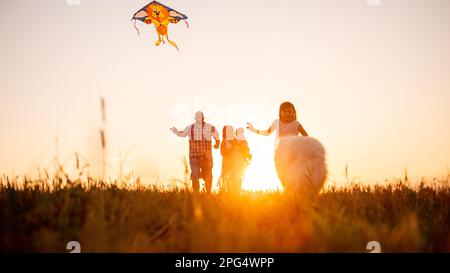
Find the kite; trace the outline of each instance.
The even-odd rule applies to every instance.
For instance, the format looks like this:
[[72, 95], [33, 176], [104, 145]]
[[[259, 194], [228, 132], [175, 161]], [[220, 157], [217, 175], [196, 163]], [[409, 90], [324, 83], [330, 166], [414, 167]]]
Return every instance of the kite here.
[[[156, 1], [152, 1], [152, 2], [145, 6], [134, 14], [132, 20], [134, 20], [134, 26], [138, 32], [139, 36], [139, 31], [136, 26], [136, 20], [139, 20], [147, 24], [154, 24], [156, 31], [158, 35], [158, 39], [154, 45], [158, 46], [162, 43], [165, 44], [164, 38], [174, 47], [179, 51], [177, 44], [173, 41], [169, 39], [168, 32], [168, 27], [169, 23], [176, 24], [180, 21], [185, 20], [188, 18], [187, 16], [178, 12], [173, 9], [166, 6]], [[189, 28], [187, 21], [184, 21], [188, 28]]]

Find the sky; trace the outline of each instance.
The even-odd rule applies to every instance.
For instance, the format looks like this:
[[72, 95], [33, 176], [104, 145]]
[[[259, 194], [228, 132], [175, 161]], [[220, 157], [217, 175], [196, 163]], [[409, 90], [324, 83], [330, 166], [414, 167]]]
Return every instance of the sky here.
[[[108, 175], [117, 176], [120, 161], [126, 171], [140, 175], [146, 183], [162, 182], [183, 176], [182, 158], [188, 155], [188, 141], [173, 135], [168, 129], [174, 125], [181, 130], [191, 123], [197, 110], [205, 111], [206, 121], [220, 129], [226, 124], [242, 128], [248, 120], [258, 128], [266, 129], [277, 116], [278, 108], [283, 101], [291, 101], [296, 107], [299, 120], [310, 135], [320, 140], [326, 149], [330, 181], [342, 182], [344, 169], [347, 164], [350, 176], [365, 182], [377, 182], [402, 176], [406, 168], [410, 177], [447, 177], [450, 161], [450, 0], [381, 0], [377, 6], [377, 1], [359, 0], [305, 0], [255, 1], [168, 0], [161, 2], [188, 16], [189, 28], [183, 23], [168, 26], [170, 37], [178, 44], [179, 52], [168, 44], [155, 47], [157, 37], [153, 27], [137, 22], [140, 36], [134, 28], [130, 17], [149, 1], [81, 0], [79, 5], [69, 5], [67, 0], [15, 1], [1, 0], [0, 9], [0, 173], [36, 175], [37, 167], [50, 169], [56, 156], [69, 167], [73, 164], [75, 150], [90, 164], [92, 174], [99, 174], [102, 157], [98, 130], [103, 127], [100, 112], [100, 97], [105, 97], [107, 118], [106, 123]], [[247, 174], [247, 183], [278, 183], [273, 165], [274, 138], [254, 135], [247, 131], [247, 137], [254, 157]], [[214, 172], [216, 179], [220, 171], [220, 154], [214, 151]]]

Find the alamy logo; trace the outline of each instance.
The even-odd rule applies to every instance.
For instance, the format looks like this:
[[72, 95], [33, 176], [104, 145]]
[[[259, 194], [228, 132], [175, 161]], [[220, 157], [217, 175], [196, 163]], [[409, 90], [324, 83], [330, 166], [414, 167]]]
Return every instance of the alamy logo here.
[[73, 5], [80, 6], [81, 4], [81, 0], [66, 0], [66, 3], [70, 6], [75, 6]]
[[372, 6], [380, 6], [382, 1], [380, 0], [366, 0], [367, 5]]
[[77, 241], [71, 241], [67, 243], [66, 248], [68, 250], [72, 250], [68, 253], [81, 253], [81, 246], [79, 242]]
[[381, 253], [381, 244], [377, 241], [372, 241], [368, 242], [368, 243], [366, 247], [367, 250], [372, 250], [368, 253]]

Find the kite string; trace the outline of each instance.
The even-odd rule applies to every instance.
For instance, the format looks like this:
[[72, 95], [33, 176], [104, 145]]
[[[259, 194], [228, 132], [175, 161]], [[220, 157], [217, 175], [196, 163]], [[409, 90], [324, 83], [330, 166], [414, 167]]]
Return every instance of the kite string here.
[[139, 30], [136, 25], [136, 18], [134, 21], [134, 27], [137, 31], [138, 32], [138, 36], [140, 36], [140, 34]]
[[187, 26], [188, 29], [189, 27], [189, 25], [187, 21], [183, 20], [186, 24]]

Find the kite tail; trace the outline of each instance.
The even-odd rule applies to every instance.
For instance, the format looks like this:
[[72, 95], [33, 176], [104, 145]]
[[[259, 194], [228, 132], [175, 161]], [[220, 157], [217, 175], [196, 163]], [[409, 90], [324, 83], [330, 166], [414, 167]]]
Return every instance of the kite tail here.
[[184, 20], [185, 24], [186, 22], [187, 28], [189, 28], [189, 26], [188, 22]]
[[136, 25], [136, 20], [134, 20], [134, 27], [137, 31], [138, 32], [138, 36], [140, 36], [140, 34], [139, 30]]

